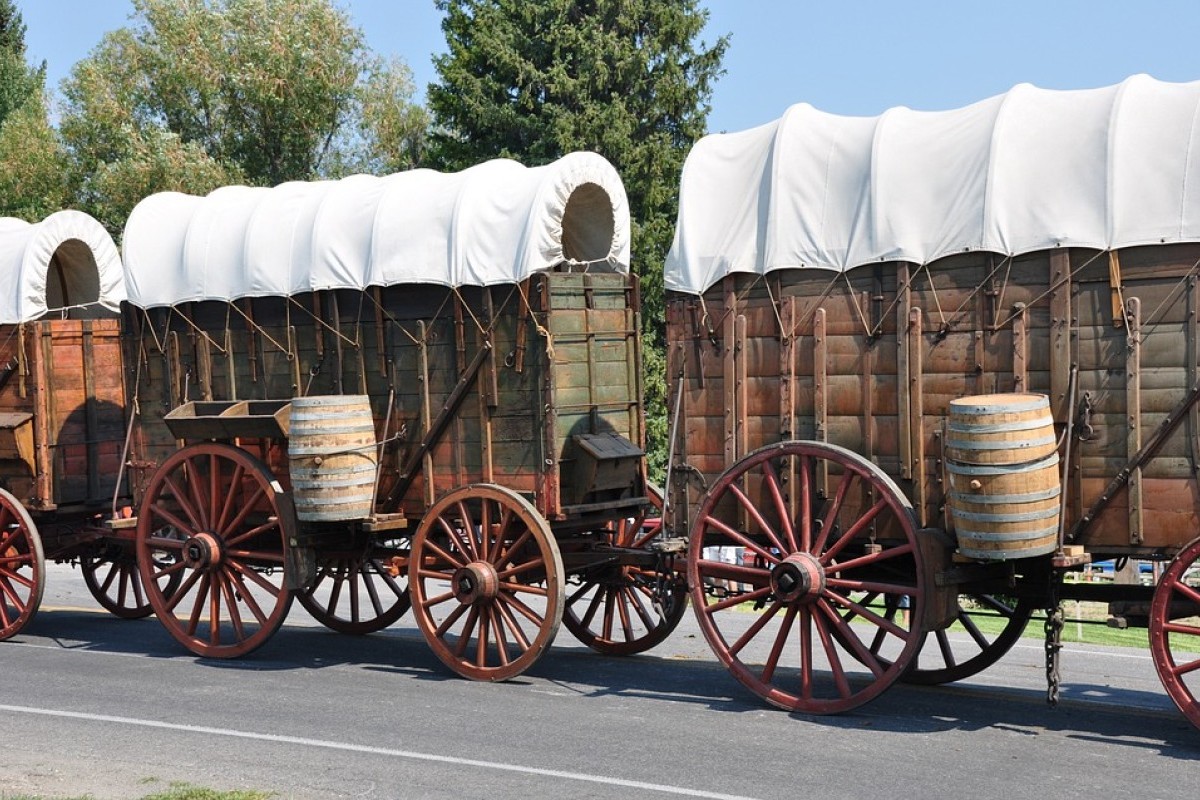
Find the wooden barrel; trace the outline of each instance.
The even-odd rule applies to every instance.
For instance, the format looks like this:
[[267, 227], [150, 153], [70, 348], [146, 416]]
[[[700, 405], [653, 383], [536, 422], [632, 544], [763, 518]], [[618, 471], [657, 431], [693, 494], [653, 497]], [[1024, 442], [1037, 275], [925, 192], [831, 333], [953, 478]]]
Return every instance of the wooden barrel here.
[[292, 400], [288, 449], [290, 474], [298, 519], [317, 522], [354, 520], [368, 518], [373, 511], [377, 457], [375, 429], [368, 398], [365, 394], [298, 397]]
[[1046, 458], [1057, 450], [1055, 434], [1047, 396], [1039, 394], [1010, 393], [965, 397], [951, 401], [945, 447], [946, 460], [963, 464], [1013, 464], [1026, 463]]
[[951, 401], [946, 437], [946, 466], [949, 482], [948, 505], [962, 555], [976, 559], [1003, 560], [1043, 555], [1056, 549], [1059, 523], [1061, 484], [1055, 434], [1047, 397], [1043, 395], [1015, 393], [972, 396]]
[[950, 485], [949, 506], [957, 537], [959, 553], [967, 557], [986, 560], [1005, 560], [1043, 555], [1054, 550], [1057, 544], [1061, 488], [1058, 454], [1023, 464], [972, 465], [946, 461]]

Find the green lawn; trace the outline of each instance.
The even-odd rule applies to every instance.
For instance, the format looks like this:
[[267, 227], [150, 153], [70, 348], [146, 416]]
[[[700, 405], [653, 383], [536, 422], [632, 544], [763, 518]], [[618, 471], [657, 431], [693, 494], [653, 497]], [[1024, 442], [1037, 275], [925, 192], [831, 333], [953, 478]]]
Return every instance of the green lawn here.
[[[1066, 620], [1062, 633], [1062, 642], [1067, 643], [1083, 643], [1149, 649], [1147, 628], [1132, 628], [1120, 629], [1108, 627], [1105, 623], [1108, 617], [1107, 604], [1065, 601], [1062, 606]], [[1044, 625], [1046, 617], [1043, 610], [1035, 613], [1023, 632], [1025, 638], [1045, 639]], [[978, 614], [971, 618], [982, 631], [996, 633], [1003, 627], [1004, 621], [997, 616]], [[949, 630], [961, 632], [962, 626], [956, 623]]]

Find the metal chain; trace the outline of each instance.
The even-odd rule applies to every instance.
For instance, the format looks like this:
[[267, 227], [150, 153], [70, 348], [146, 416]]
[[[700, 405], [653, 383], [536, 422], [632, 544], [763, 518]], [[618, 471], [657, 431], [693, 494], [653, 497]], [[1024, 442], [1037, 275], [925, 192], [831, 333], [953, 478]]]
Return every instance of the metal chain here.
[[1062, 646], [1061, 636], [1064, 625], [1064, 617], [1061, 605], [1055, 592], [1051, 604], [1047, 609], [1047, 617], [1044, 625], [1047, 686], [1047, 702], [1052, 708], [1057, 706], [1059, 698], [1060, 678], [1060, 654]]

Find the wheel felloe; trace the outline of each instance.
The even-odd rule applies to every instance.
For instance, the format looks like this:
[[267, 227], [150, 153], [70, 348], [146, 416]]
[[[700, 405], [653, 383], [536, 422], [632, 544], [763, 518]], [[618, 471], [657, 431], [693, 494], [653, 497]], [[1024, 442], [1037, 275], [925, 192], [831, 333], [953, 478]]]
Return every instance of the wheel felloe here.
[[471, 485], [451, 492], [432, 506], [422, 520], [412, 541], [409, 581], [414, 616], [428, 644], [440, 660], [459, 675], [476, 680], [500, 681], [522, 673], [549, 647], [561, 623], [564, 589], [562, 560], [547, 523], [526, 499], [506, 488], [490, 485]]
[[[937, 685], [964, 679], [982, 671], [998, 661], [1019, 639], [1035, 610], [1036, 602], [1024, 599], [1013, 600], [999, 595], [972, 594], [960, 596], [956, 621], [962, 632], [946, 629], [929, 632], [918, 653], [901, 678], [903, 682], [916, 685]], [[1003, 626], [998, 633], [992, 633], [976, 624], [976, 620], [987, 617], [1003, 620]]]
[[[125, 619], [142, 619], [154, 613], [153, 608], [150, 604], [137, 565], [133, 542], [111, 542], [105, 544], [95, 552], [83, 555], [80, 564], [85, 584], [98, 603], [112, 614]], [[175, 562], [175, 557], [159, 553], [155, 557], [157, 569], [161, 569]], [[167, 594], [177, 588], [181, 575], [175, 572], [175, 580], [164, 585]]]
[[349, 635], [365, 635], [387, 628], [406, 614], [411, 604], [406, 575], [393, 566], [393, 560], [407, 556], [407, 548], [379, 545], [356, 553], [334, 554], [318, 567], [316, 580], [311, 588], [296, 595], [303, 607], [318, 621], [332, 630]]
[[691, 531], [687, 576], [699, 625], [714, 652], [742, 684], [772, 704], [788, 710], [815, 714], [838, 713], [863, 705], [897, 681], [921, 644], [920, 618], [925, 593], [915, 517], [904, 494], [880, 469], [846, 449], [818, 442], [789, 442], [752, 452], [724, 473], [704, 498]]
[[16, 635], [30, 623], [38, 609], [43, 595], [45, 582], [45, 565], [40, 537], [32, 520], [18, 500], [6, 491], [0, 489], [0, 642]]
[[[605, 655], [626, 656], [643, 652], [661, 643], [672, 633], [687, 610], [687, 585], [684, 570], [675, 568], [676, 556], [664, 554], [656, 569], [644, 566], [614, 564], [586, 570], [572, 576], [573, 583], [569, 588], [562, 622], [577, 639], [592, 649]], [[647, 551], [662, 532], [662, 493], [649, 485], [646, 494], [652, 505], [652, 515], [643, 514], [615, 522], [603, 534], [603, 543], [611, 547]]]
[[1200, 539], [1196, 539], [1182, 549], [1164, 572], [1152, 600], [1149, 632], [1151, 653], [1160, 678], [1168, 694], [1192, 724], [1200, 729], [1200, 580], [1189, 576], [1200, 561]]
[[168, 632], [191, 652], [205, 657], [230, 658], [245, 655], [265, 643], [281, 625], [293, 597], [287, 586], [285, 548], [296, 528], [290, 498], [280, 490], [266, 466], [243, 450], [226, 444], [205, 443], [188, 446], [171, 455], [153, 475], [139, 509], [136, 545], [138, 571], [150, 605]]

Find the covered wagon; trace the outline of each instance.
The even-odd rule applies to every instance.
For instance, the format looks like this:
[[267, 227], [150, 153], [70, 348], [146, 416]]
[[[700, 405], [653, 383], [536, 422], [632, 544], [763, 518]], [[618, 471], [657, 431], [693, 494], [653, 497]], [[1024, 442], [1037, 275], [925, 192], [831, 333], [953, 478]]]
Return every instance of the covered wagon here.
[[682, 584], [662, 588], [669, 558], [640, 533], [648, 505], [644, 471], [638, 284], [629, 273], [629, 220], [624, 188], [612, 167], [597, 154], [577, 153], [535, 169], [501, 159], [450, 175], [427, 170], [259, 188], [225, 187], [203, 197], [169, 193], [148, 197], [130, 215], [123, 244], [129, 286], [127, 368], [135, 402], [130, 480], [137, 498], [137, 554], [151, 603], [173, 636], [196, 654], [239, 656], [264, 643], [282, 622], [294, 595], [321, 621], [339, 631], [364, 634], [392, 623], [409, 609], [438, 657], [459, 674], [492, 681], [518, 674], [544, 652], [563, 620], [580, 639], [602, 650], [640, 649], [665, 636], [684, 606]]
[[[1036, 608], [1048, 609], [1048, 670], [1055, 695], [1062, 598], [1119, 603], [1149, 624], [1151, 653], [1167, 691], [1190, 719], [1200, 725], [1200, 593], [1194, 576], [1200, 559], [1200, 289], [1200, 83], [1169, 84], [1138, 75], [1117, 86], [1085, 91], [1046, 91], [1027, 85], [953, 112], [921, 112], [898, 108], [874, 118], [839, 117], [799, 104], [769, 126], [702, 139], [685, 163], [677, 235], [666, 266], [672, 442], [667, 519], [690, 534], [689, 577], [698, 618], [714, 651], [748, 688], [781, 707], [821, 714], [856, 707], [899, 679], [935, 683], [966, 677], [996, 661], [1015, 640]], [[1140, 558], [1160, 566], [1156, 586], [1094, 585], [1066, 580], [1089, 560]], [[974, 622], [978, 613], [999, 618], [991, 632]]]
[[0, 219], [0, 639], [10, 638], [26, 626], [36, 612], [44, 589], [46, 559], [80, 564], [89, 589], [106, 608], [123, 616], [144, 616], [151, 613], [137, 582], [131, 534], [107, 527], [116, 509], [129, 504], [126, 489], [118, 479], [125, 435], [124, 392], [118, 311], [126, 293], [119, 254], [110, 236], [96, 220], [78, 211], [60, 211], [35, 224], [12, 218]]

